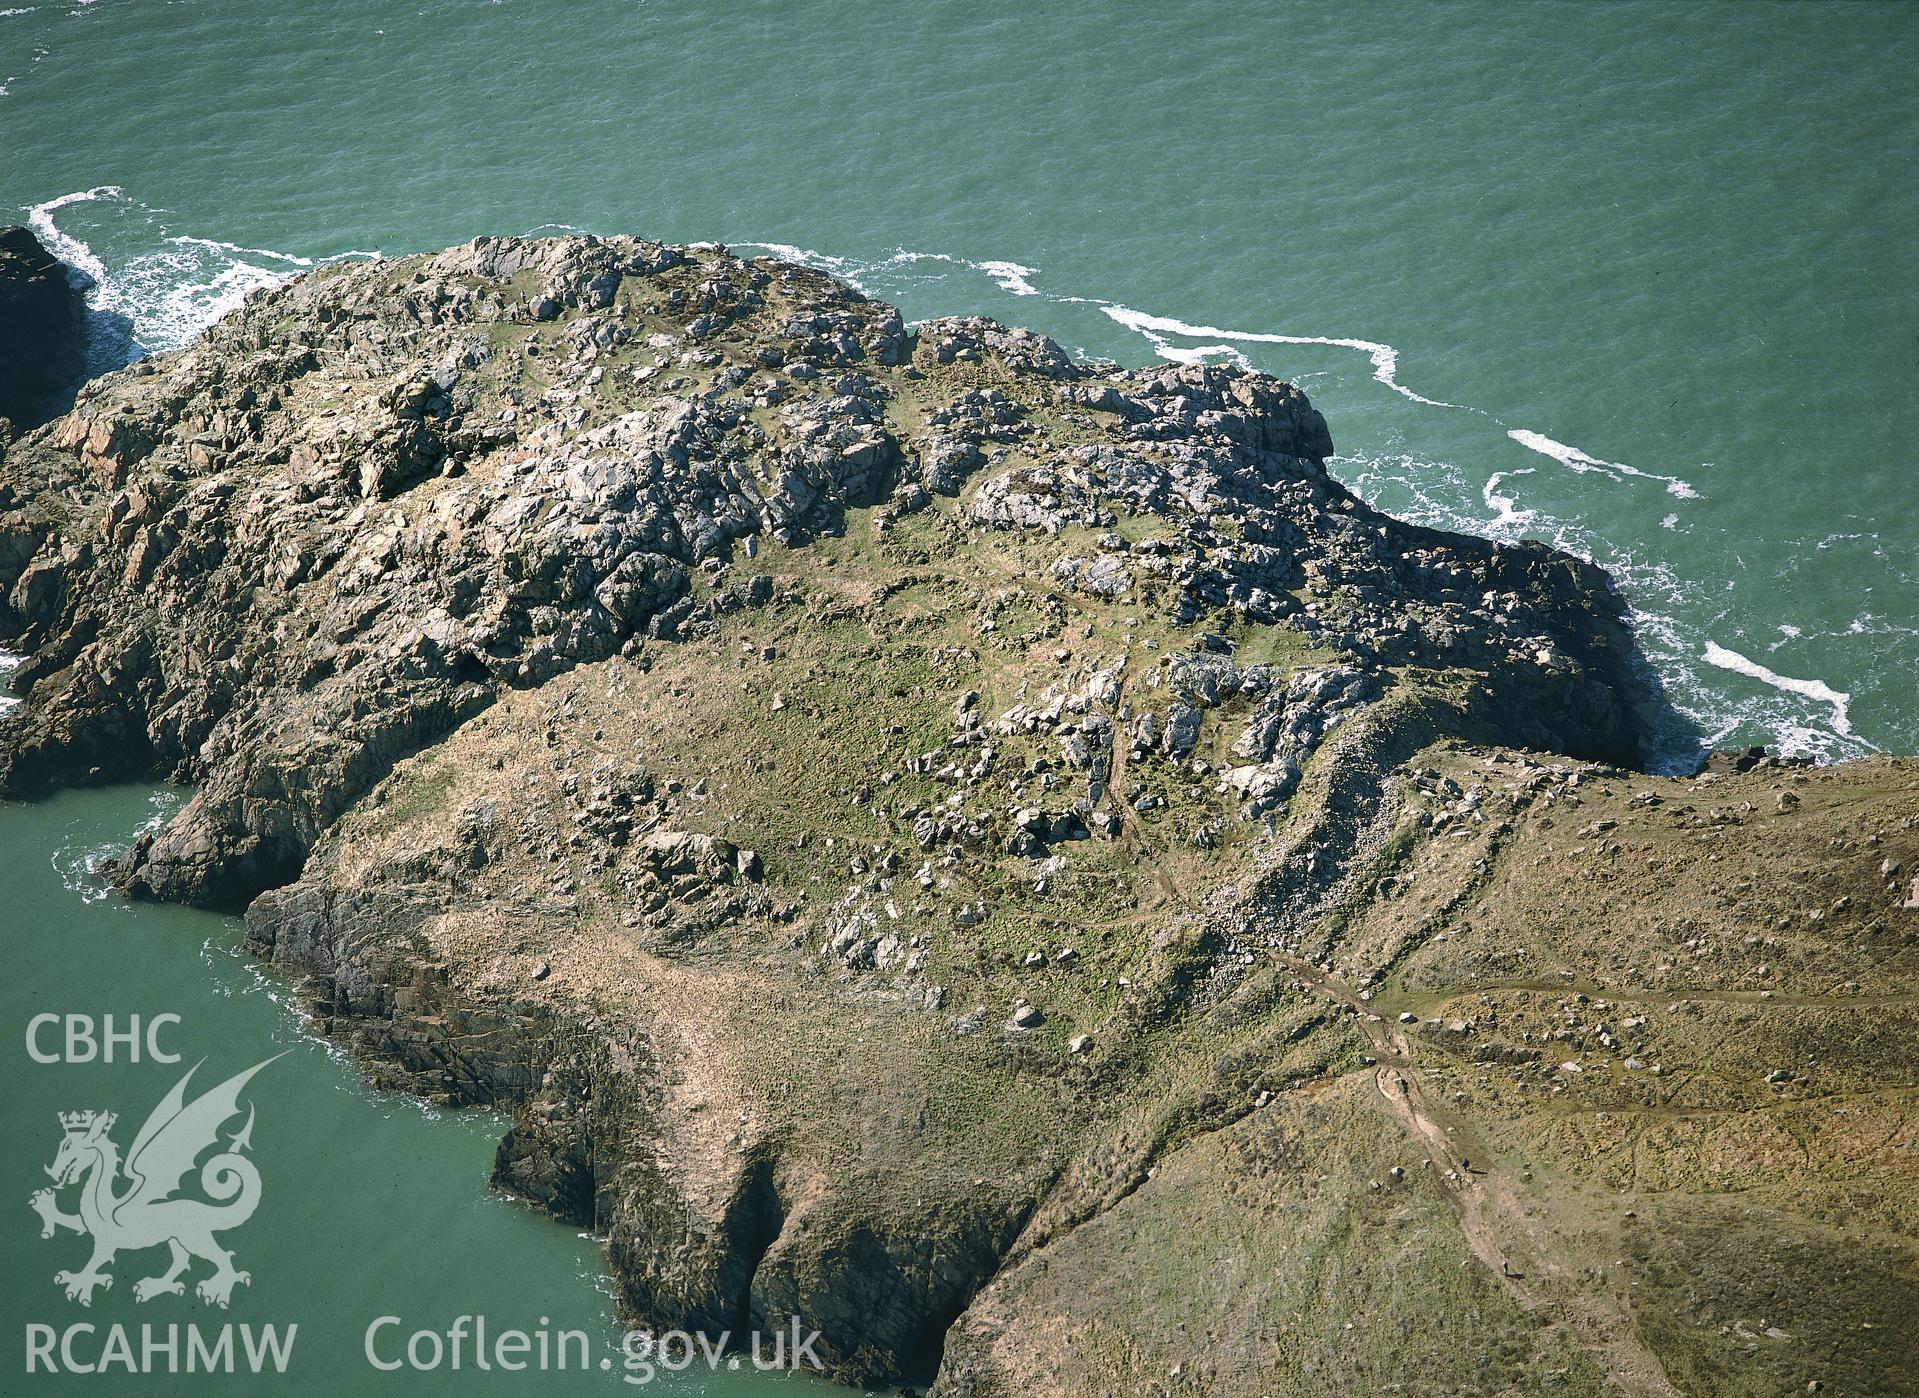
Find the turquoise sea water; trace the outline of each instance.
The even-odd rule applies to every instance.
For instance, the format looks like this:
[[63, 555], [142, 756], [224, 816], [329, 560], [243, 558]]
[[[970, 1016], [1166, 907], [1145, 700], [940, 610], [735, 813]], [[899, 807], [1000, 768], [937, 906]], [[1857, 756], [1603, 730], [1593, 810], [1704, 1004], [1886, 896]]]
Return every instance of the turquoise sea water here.
[[[7, 1084], [0, 1109], [0, 1394], [354, 1395], [667, 1393], [677, 1398], [830, 1392], [801, 1378], [705, 1371], [704, 1359], [682, 1374], [628, 1367], [593, 1241], [485, 1188], [502, 1119], [478, 1113], [432, 1113], [399, 1096], [368, 1092], [351, 1062], [301, 1030], [285, 988], [240, 950], [237, 922], [186, 909], [121, 901], [91, 872], [95, 862], [180, 803], [181, 795], [131, 787], [70, 793], [28, 806], [0, 803], [0, 1068]], [[248, 1152], [261, 1176], [258, 1211], [219, 1240], [253, 1281], [235, 1288], [225, 1311], [200, 1302], [192, 1288], [212, 1267], [194, 1262], [185, 1295], [135, 1299], [135, 1282], [166, 1270], [165, 1249], [123, 1252], [108, 1269], [115, 1282], [84, 1307], [66, 1297], [53, 1274], [85, 1266], [90, 1240], [63, 1229], [46, 1239], [28, 1205], [62, 1139], [62, 1113], [114, 1111], [112, 1138], [127, 1154], [142, 1123], [186, 1069], [198, 1063], [189, 1097], [270, 1057], [242, 1099], [253, 1115]], [[493, 1338], [512, 1327], [533, 1336], [573, 1331], [566, 1369], [535, 1373], [475, 1369], [470, 1325], [457, 1372], [448, 1341], [428, 1371], [405, 1364], [410, 1335], [422, 1329], [445, 1335], [460, 1315], [485, 1316]], [[146, 1360], [144, 1327], [179, 1327], [173, 1364], [189, 1363], [185, 1326], [197, 1326], [208, 1348], [230, 1323], [236, 1356], [245, 1352], [238, 1326], [293, 1328], [284, 1373], [171, 1373], [164, 1350]], [[108, 1014], [118, 1030], [171, 1013], [155, 1043], [182, 1062], [161, 1064], [119, 1042], [110, 1065], [80, 1043], [73, 1060], [46, 1064], [31, 1057], [28, 1025], [40, 1014], [87, 1014], [95, 1044]], [[27, 1368], [35, 1325], [67, 1338], [73, 1361], [104, 1367], [91, 1375]], [[64, 1033], [42, 1025], [33, 1038], [41, 1056], [66, 1056]], [[138, 1374], [109, 1357], [113, 1326], [123, 1327]], [[376, 1369], [365, 1356], [367, 1327], [384, 1315], [400, 1318], [374, 1335], [374, 1355], [399, 1370]], [[78, 1189], [62, 1190], [61, 1211], [76, 1210]], [[237, 1114], [220, 1133], [226, 1141], [248, 1121]]]

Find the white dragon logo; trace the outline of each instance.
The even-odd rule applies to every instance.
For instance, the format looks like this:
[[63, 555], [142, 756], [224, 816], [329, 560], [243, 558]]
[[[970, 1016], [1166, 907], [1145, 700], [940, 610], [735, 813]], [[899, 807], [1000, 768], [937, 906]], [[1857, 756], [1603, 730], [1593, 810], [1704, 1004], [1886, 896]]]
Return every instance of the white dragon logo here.
[[[172, 1197], [203, 1151], [219, 1144], [218, 1129], [239, 1110], [239, 1094], [247, 1082], [274, 1058], [247, 1069], [187, 1103], [185, 1088], [200, 1064], [187, 1071], [140, 1127], [122, 1168], [117, 1144], [109, 1136], [117, 1115], [87, 1111], [59, 1114], [64, 1134], [53, 1162], [45, 1169], [56, 1185], [35, 1192], [28, 1203], [41, 1216], [43, 1239], [63, 1228], [93, 1236], [93, 1254], [83, 1271], [58, 1271], [53, 1278], [69, 1299], [90, 1306], [95, 1288], [111, 1288], [114, 1279], [103, 1270], [122, 1249], [136, 1251], [167, 1244], [172, 1258], [166, 1273], [135, 1282], [134, 1298], [142, 1303], [160, 1294], [184, 1295], [182, 1276], [196, 1256], [212, 1264], [216, 1271], [195, 1286], [201, 1301], [227, 1308], [234, 1285], [251, 1281], [249, 1272], [234, 1270], [232, 1254], [220, 1246], [213, 1235], [235, 1228], [252, 1216], [261, 1196], [257, 1167], [242, 1153], [249, 1147], [254, 1113], [249, 1105], [246, 1125], [230, 1139], [230, 1148], [209, 1158], [199, 1172], [200, 1188], [214, 1202]], [[62, 1213], [56, 1201], [56, 1190], [83, 1179], [77, 1214]], [[129, 1183], [123, 1192], [115, 1188], [123, 1171]]]

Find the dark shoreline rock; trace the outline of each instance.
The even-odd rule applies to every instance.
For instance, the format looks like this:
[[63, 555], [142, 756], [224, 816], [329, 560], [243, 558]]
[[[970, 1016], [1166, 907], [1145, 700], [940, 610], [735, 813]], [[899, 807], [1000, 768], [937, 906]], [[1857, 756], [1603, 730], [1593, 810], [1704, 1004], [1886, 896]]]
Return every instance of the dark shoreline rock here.
[[85, 304], [76, 273], [60, 262], [42, 246], [29, 228], [16, 226], [0, 228], [0, 417], [11, 421], [15, 432], [25, 432], [55, 415], [86, 370]]

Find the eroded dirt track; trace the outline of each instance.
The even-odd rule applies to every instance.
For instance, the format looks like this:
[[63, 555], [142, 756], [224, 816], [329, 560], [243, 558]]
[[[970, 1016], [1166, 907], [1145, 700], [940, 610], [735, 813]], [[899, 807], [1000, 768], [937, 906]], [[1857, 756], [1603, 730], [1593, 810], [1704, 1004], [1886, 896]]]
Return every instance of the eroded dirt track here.
[[1272, 950], [1269, 954], [1310, 988], [1351, 1009], [1376, 1056], [1375, 1083], [1392, 1116], [1426, 1154], [1425, 1164], [1456, 1217], [1473, 1252], [1524, 1305], [1550, 1323], [1568, 1326], [1625, 1391], [1636, 1394], [1677, 1395], [1657, 1359], [1638, 1339], [1630, 1319], [1583, 1283], [1576, 1269], [1560, 1256], [1547, 1203], [1526, 1188], [1501, 1162], [1479, 1149], [1467, 1125], [1435, 1106], [1404, 1034], [1334, 976], [1291, 954]]

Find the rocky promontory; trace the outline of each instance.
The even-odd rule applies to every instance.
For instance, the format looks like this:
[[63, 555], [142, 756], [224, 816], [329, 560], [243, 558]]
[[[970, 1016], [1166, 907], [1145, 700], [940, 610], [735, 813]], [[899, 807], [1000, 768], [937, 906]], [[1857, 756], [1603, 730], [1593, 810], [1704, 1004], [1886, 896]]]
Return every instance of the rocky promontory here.
[[[30, 228], [16, 226], [0, 228], [0, 416], [19, 431], [39, 425], [56, 412], [62, 396], [80, 380], [86, 368], [85, 306], [73, 273], [42, 246]], [[0, 428], [0, 448], [7, 432]]]
[[919, 323], [802, 266], [627, 239], [479, 240], [435, 256], [330, 266], [254, 297], [190, 347], [88, 383], [70, 413], [11, 444], [0, 467], [0, 643], [22, 652], [21, 704], [0, 726], [0, 793], [159, 775], [197, 788], [181, 814], [117, 861], [128, 893], [246, 910], [248, 937], [377, 1081], [443, 1102], [511, 1108], [497, 1183], [605, 1237], [622, 1310], [644, 1322], [740, 1331], [802, 1317], [841, 1379], [933, 1381], [940, 1393], [1065, 1392], [1668, 1391], [1891, 1375], [1919, 1273], [1914, 1081], [1919, 767], [1890, 759], [1819, 772], [1762, 760], [1681, 780], [1639, 774], [1652, 709], [1620, 601], [1599, 569], [1560, 552], [1419, 528], [1375, 512], [1327, 473], [1328, 427], [1294, 386], [1233, 368], [1080, 364], [1044, 337], [975, 319]]

